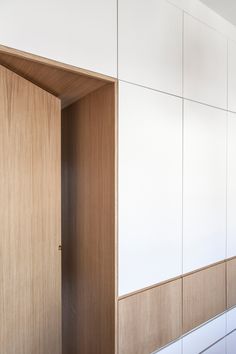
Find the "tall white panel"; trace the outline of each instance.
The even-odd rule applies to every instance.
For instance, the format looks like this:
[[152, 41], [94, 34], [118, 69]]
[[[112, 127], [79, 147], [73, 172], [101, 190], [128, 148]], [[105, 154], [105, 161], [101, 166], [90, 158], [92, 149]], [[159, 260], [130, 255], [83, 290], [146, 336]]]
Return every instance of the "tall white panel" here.
[[117, 75], [117, 65], [116, 61], [117, 53], [117, 0], [66, 0], [26, 0], [22, 1], [14, 0], [8, 0], [6, 1], [1, 1], [0, 22], [0, 44], [15, 48], [60, 61], [83, 68], [113, 76]]
[[189, 15], [185, 14], [184, 17], [184, 97], [215, 106], [223, 108], [227, 108], [227, 39], [222, 35]]
[[232, 111], [236, 112], [236, 42], [230, 41], [228, 43], [228, 108], [231, 112]]
[[166, 347], [161, 350], [157, 351], [156, 354], [182, 354], [182, 340], [180, 340], [178, 341], [173, 343]]
[[227, 113], [221, 110], [193, 102], [185, 101], [184, 108], [184, 161], [183, 218], [183, 273], [188, 272], [205, 266], [218, 261], [224, 259], [226, 254], [226, 135]]
[[236, 113], [228, 113], [228, 173], [227, 196], [227, 258], [231, 257], [236, 256]]
[[182, 100], [178, 98], [126, 83], [120, 82], [119, 99], [119, 296], [128, 293], [176, 276], [181, 273], [181, 220], [182, 148]]
[[[225, 336], [226, 332], [226, 316], [225, 314], [211, 321], [199, 328], [189, 334], [183, 338], [183, 354], [198, 354], [200, 353], [220, 339]], [[224, 354], [225, 352], [220, 353], [208, 352], [213, 354]]]
[[165, 0], [138, 0], [119, 0], [119, 14], [118, 55], [119, 53], [118, 66], [119, 78], [127, 81], [182, 96], [182, 11], [170, 4]]

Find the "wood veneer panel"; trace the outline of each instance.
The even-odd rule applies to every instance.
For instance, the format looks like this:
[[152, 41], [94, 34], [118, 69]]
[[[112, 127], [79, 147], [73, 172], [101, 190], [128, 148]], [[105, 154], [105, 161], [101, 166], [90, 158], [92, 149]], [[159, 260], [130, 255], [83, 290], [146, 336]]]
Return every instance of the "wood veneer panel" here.
[[119, 330], [118, 328], [119, 338], [119, 354], [145, 354], [150, 353], [180, 336], [182, 328], [182, 280], [178, 279], [169, 283], [127, 297], [119, 300], [118, 308]]
[[61, 242], [60, 171], [60, 101], [55, 97], [10, 71], [0, 65], [0, 193], [1, 197], [0, 220], [0, 331], [1, 354], [30, 354], [61, 353], [61, 254], [58, 247]]
[[62, 203], [63, 267], [63, 353], [68, 354], [115, 354], [115, 94], [113, 85], [109, 84], [90, 94], [63, 110], [62, 127], [62, 145], [63, 149], [62, 160]]
[[215, 265], [183, 277], [183, 332], [185, 333], [224, 311], [226, 308], [226, 279], [225, 262]]
[[2, 64], [43, 88], [54, 95], [60, 98], [62, 102], [62, 107], [65, 107], [82, 97], [105, 84], [105, 82], [103, 81], [66, 71], [62, 69], [35, 62], [29, 60], [11, 56], [9, 55], [0, 53], [0, 63]]
[[50, 60], [25, 53], [2, 46], [0, 46], [0, 63], [41, 87], [61, 99], [62, 108], [63, 108], [69, 105], [93, 91], [106, 84], [111, 78], [95, 73], [73, 67], [69, 65], [63, 64]]
[[236, 305], [236, 258], [233, 259], [228, 261], [227, 264], [227, 309]]

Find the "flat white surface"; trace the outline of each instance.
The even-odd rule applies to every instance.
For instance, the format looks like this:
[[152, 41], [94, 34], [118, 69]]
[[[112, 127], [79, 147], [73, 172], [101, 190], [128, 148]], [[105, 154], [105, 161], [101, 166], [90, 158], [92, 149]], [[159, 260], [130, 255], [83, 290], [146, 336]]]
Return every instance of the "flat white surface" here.
[[223, 17], [235, 25], [236, 25], [236, 4], [235, 0], [223, 0], [225, 1], [219, 0], [200, 0], [221, 16]]
[[184, 97], [208, 104], [216, 107], [227, 108], [227, 39], [219, 33], [205, 25], [189, 15], [185, 14], [184, 17]]
[[[178, 8], [182, 10], [196, 18], [197, 18], [202, 22], [217, 30], [219, 32], [232, 39], [232, 40], [236, 40], [236, 27], [217, 13], [204, 4], [198, 0], [167, 0]], [[222, 6], [226, 9], [225, 1], [217, 0], [222, 3]], [[233, 2], [236, 0], [228, 0]], [[211, 0], [214, 1], [216, 0]]]
[[236, 352], [236, 332], [233, 332], [233, 333], [227, 336], [226, 339], [226, 343], [227, 349], [226, 353], [229, 354], [235, 354]]
[[156, 352], [156, 354], [182, 354], [182, 340], [180, 340], [176, 342], [159, 351]]
[[154, 284], [181, 274], [182, 253], [181, 249], [182, 245], [181, 224], [182, 215], [181, 211], [182, 205], [181, 197], [182, 175], [182, 100], [178, 98], [126, 83], [120, 81], [119, 89], [119, 217], [119, 296]]
[[224, 259], [226, 254], [226, 134], [227, 112], [190, 101], [185, 101], [184, 106], [184, 163], [183, 216], [183, 272], [185, 273], [218, 261]]
[[174, 6], [163, 0], [138, 0], [119, 0], [119, 33], [118, 37], [119, 41], [118, 48], [119, 55], [118, 66], [119, 78], [127, 81], [178, 95], [182, 95], [182, 12]]
[[227, 196], [227, 258], [231, 257], [236, 256], [236, 113], [228, 113], [228, 173]]
[[226, 352], [226, 338], [224, 338], [218, 342], [211, 347], [202, 353], [207, 354], [225, 354]]
[[0, 22], [0, 43], [4, 45], [74, 65], [83, 68], [113, 76], [115, 77], [117, 73], [117, 65], [116, 61], [117, 53], [117, 25], [116, 21], [117, 17], [116, 0], [39, 0], [26, 0], [22, 1], [14, 0], [8, 0], [6, 1], [1, 1]]
[[228, 43], [228, 92], [228, 108], [231, 112], [232, 111], [236, 112], [236, 42], [230, 41]]
[[234, 330], [235, 328], [236, 330], [236, 308], [234, 308], [230, 310], [227, 313], [227, 333], [228, 333]]
[[[198, 354], [214, 343], [226, 334], [226, 316], [225, 314], [215, 319], [203, 326], [192, 332], [183, 338], [183, 354]], [[211, 352], [211, 354], [219, 354], [217, 353]]]

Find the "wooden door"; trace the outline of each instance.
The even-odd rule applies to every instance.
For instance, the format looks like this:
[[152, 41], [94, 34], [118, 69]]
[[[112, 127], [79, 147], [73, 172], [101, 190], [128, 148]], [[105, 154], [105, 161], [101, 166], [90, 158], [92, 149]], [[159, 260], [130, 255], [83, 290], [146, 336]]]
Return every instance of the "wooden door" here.
[[60, 100], [47, 92], [0, 65], [0, 352], [4, 354], [61, 354], [61, 253], [58, 248], [61, 242], [60, 211]]

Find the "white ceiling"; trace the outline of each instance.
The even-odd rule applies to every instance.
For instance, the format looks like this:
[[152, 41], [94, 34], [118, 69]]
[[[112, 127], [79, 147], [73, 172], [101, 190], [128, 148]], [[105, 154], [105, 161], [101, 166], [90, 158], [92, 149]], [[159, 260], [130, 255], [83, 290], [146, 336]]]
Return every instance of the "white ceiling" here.
[[210, 8], [226, 19], [232, 23], [236, 26], [236, 0], [200, 0]]

